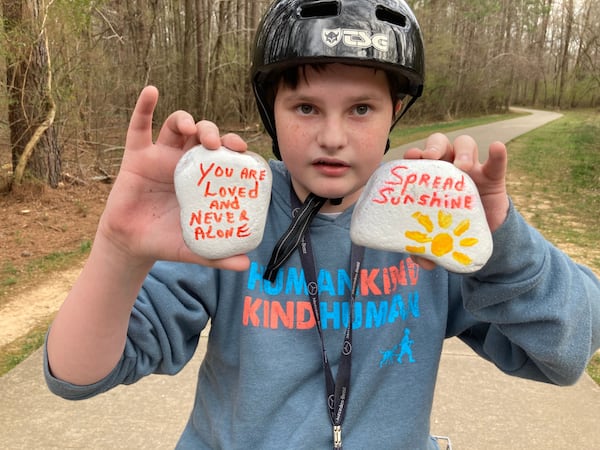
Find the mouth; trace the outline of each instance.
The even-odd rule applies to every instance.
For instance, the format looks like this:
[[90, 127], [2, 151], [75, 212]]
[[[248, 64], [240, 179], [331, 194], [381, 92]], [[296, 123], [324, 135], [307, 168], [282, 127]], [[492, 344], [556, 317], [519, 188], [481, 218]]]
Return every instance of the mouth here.
[[312, 166], [317, 172], [323, 176], [330, 178], [336, 178], [345, 176], [351, 168], [351, 165], [341, 160], [332, 158], [318, 158], [313, 161]]
[[336, 159], [325, 158], [321, 158], [314, 161], [313, 164], [315, 166], [319, 166], [327, 168], [327, 167], [336, 168], [346, 168], [351, 166], [347, 163], [343, 161]]

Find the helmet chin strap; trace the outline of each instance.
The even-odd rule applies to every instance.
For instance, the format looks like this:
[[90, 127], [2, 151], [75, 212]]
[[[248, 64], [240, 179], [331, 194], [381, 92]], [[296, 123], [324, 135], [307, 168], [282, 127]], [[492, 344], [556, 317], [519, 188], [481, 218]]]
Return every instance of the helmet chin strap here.
[[292, 220], [286, 232], [283, 234], [275, 245], [269, 262], [264, 273], [263, 278], [272, 282], [275, 281], [279, 268], [284, 264], [301, 243], [304, 234], [308, 231], [310, 224], [321, 208], [328, 201], [334, 205], [338, 205], [342, 203], [343, 198], [328, 199], [309, 193], [303, 204], [301, 204], [292, 186], [290, 186], [290, 191], [292, 210]]
[[292, 220], [286, 232], [280, 238], [273, 249], [271, 257], [263, 276], [264, 279], [274, 282], [279, 269], [299, 246], [304, 234], [308, 229], [312, 220], [327, 200], [312, 193], [310, 193], [302, 205], [299, 201], [292, 186], [290, 186], [291, 204], [301, 206], [292, 208]]

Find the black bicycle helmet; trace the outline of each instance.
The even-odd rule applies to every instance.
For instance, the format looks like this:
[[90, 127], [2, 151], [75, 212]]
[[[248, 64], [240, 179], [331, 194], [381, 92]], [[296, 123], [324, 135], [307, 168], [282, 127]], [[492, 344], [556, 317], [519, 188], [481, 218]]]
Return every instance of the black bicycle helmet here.
[[[269, 7], [257, 29], [251, 73], [252, 84], [258, 107], [265, 128], [276, 144], [276, 135], [272, 95], [280, 73], [287, 68], [304, 64], [342, 63], [380, 68], [402, 87], [398, 93], [398, 101], [408, 95], [412, 98], [404, 103], [404, 110], [398, 115], [392, 127], [422, 93], [424, 80], [424, 49], [420, 28], [410, 7], [402, 0], [276, 0]], [[276, 157], [280, 157], [275, 144]]]

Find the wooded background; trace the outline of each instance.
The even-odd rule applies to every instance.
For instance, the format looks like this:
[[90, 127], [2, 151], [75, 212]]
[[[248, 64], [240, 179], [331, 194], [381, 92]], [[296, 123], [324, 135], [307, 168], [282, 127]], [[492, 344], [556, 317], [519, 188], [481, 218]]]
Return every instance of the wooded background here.
[[[12, 184], [21, 182], [26, 173], [54, 187], [62, 180], [62, 161], [67, 153], [72, 157], [82, 151], [94, 151], [99, 159], [123, 145], [124, 131], [138, 93], [145, 84], [155, 84], [162, 93], [155, 120], [158, 124], [172, 111], [183, 108], [198, 118], [210, 118], [224, 129], [261, 130], [248, 79], [249, 60], [255, 28], [269, 1], [209, 0], [2, 0], [0, 33], [0, 162], [10, 174]], [[408, 2], [419, 19], [426, 46], [426, 80], [424, 96], [401, 122], [441, 120], [504, 111], [510, 105], [553, 108], [600, 107], [600, 0], [424, 0]]]

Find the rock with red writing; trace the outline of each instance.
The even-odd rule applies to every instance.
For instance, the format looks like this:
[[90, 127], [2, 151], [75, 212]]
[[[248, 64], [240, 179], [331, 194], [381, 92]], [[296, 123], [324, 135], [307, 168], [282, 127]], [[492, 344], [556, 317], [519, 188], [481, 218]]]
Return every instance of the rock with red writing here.
[[469, 273], [477, 271], [488, 261], [493, 249], [492, 239], [478, 191], [475, 184], [469, 176], [448, 162], [431, 160], [396, 160], [384, 164], [372, 175], [356, 205], [352, 219], [350, 232], [352, 241], [359, 245], [382, 250], [408, 253], [429, 259], [450, 271], [458, 273]]
[[180, 218], [184, 242], [195, 253], [208, 259], [218, 259], [245, 253], [257, 247], [262, 240], [271, 194], [272, 174], [267, 162], [257, 154], [250, 152], [235, 152], [224, 147], [214, 150], [208, 150], [201, 146], [195, 146], [183, 155], [175, 169], [174, 178], [176, 194], [181, 209]]

